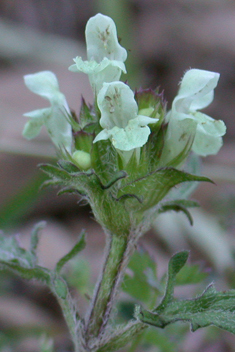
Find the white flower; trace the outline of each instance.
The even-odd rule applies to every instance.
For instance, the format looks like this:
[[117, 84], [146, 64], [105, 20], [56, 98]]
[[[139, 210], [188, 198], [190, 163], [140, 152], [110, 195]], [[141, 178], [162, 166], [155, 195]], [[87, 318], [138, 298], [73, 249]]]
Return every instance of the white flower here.
[[134, 98], [134, 94], [128, 86], [122, 82], [114, 82], [110, 83], [104, 83], [102, 88], [98, 94], [97, 99], [97, 103], [101, 113], [100, 125], [103, 129], [95, 138], [94, 143], [98, 141], [110, 138], [115, 148], [121, 151], [129, 151], [142, 146], [147, 142], [150, 133], [150, 129], [147, 125], [150, 123], [156, 123], [159, 119], [141, 115], [137, 115], [138, 111], [138, 107]]
[[44, 124], [54, 144], [59, 148], [64, 148], [68, 151], [71, 152], [72, 134], [71, 126], [67, 120], [67, 114], [69, 114], [69, 108], [64, 95], [60, 92], [58, 82], [56, 77], [51, 71], [43, 71], [41, 72], [24, 76], [26, 86], [33, 92], [49, 100], [51, 104], [51, 107], [32, 111], [23, 115], [31, 118], [26, 124], [23, 131], [23, 136], [28, 139], [32, 139], [38, 135]]
[[126, 73], [124, 62], [126, 60], [127, 54], [126, 50], [118, 43], [116, 27], [114, 22], [110, 17], [99, 14], [90, 18], [87, 23], [85, 33], [87, 48], [87, 55], [88, 61], [83, 61], [81, 57], [74, 58], [75, 64], [69, 67], [70, 70], [74, 72], [83, 72], [88, 74], [91, 85], [96, 95], [101, 88], [104, 82], [109, 82], [118, 81], [122, 72]]
[[[169, 131], [172, 130], [176, 133], [177, 125], [179, 125], [182, 131], [178, 133], [179, 141], [190, 135], [190, 131], [195, 134], [192, 150], [199, 155], [204, 156], [211, 154], [216, 154], [222, 146], [222, 137], [226, 131], [226, 127], [223, 121], [214, 119], [207, 115], [198, 111], [208, 106], [212, 101], [214, 97], [214, 89], [217, 85], [219, 78], [219, 74], [214, 72], [207, 71], [196, 69], [192, 69], [187, 71], [181, 82], [179, 91], [172, 104], [172, 110], [168, 113], [167, 118], [169, 122]], [[185, 135], [183, 129], [183, 122], [186, 118], [191, 120], [190, 124], [187, 123]], [[170, 142], [174, 144], [174, 140]]]

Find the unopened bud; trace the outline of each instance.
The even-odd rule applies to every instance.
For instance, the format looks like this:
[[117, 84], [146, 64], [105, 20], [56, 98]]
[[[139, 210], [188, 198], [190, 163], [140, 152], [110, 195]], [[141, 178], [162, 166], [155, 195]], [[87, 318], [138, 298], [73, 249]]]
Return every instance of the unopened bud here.
[[91, 158], [90, 154], [81, 150], [78, 150], [74, 152], [72, 156], [74, 160], [79, 167], [80, 169], [84, 170], [88, 170], [91, 166]]

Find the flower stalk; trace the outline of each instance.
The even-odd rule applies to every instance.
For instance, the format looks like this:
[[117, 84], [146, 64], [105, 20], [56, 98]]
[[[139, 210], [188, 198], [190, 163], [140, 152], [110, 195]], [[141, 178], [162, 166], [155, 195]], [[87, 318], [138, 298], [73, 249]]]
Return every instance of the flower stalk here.
[[102, 271], [102, 274], [97, 286], [93, 299], [85, 327], [85, 334], [88, 338], [103, 336], [113, 308], [122, 279], [130, 257], [136, 243], [136, 237], [132, 231], [126, 236], [108, 235], [106, 254], [107, 253]]

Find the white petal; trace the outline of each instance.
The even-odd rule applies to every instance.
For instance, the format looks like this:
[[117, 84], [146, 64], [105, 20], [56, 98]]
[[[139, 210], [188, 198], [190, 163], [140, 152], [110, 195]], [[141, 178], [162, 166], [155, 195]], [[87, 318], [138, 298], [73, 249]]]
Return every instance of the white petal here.
[[54, 105], [51, 109], [51, 115], [50, 115], [45, 123], [45, 125], [50, 136], [52, 140], [57, 147], [62, 148], [64, 147], [67, 151], [71, 152], [72, 139], [72, 135], [71, 126], [67, 120], [66, 117], [66, 111], [63, 107], [63, 106], [58, 105]]
[[103, 130], [97, 135], [93, 141], [93, 143], [95, 143], [101, 140], [106, 140], [111, 137], [112, 133], [110, 131], [112, 130], [103, 129], [105, 130]]
[[185, 118], [181, 120], [172, 118], [169, 122], [164, 142], [164, 146], [162, 154], [159, 167], [163, 166], [167, 166], [173, 160], [182, 153], [186, 153], [190, 151], [192, 143], [194, 139], [196, 131], [197, 125], [193, 119]]
[[134, 94], [131, 89], [127, 85], [122, 82], [114, 82], [110, 83], [104, 83], [102, 88], [98, 94], [97, 99], [98, 106], [101, 112], [100, 124], [103, 128], [110, 129], [114, 127], [125, 128], [130, 120], [137, 117], [138, 106], [134, 98]]
[[105, 58], [99, 63], [93, 60], [89, 61], [83, 61], [81, 57], [74, 58], [75, 65], [70, 66], [68, 70], [75, 72], [82, 72], [89, 75], [89, 79], [92, 87], [95, 93], [96, 93], [101, 89], [104, 82], [111, 82], [119, 80], [122, 72], [126, 73], [125, 63], [115, 60], [110, 60], [107, 58]]
[[59, 87], [58, 82], [56, 77], [53, 72], [47, 71], [44, 71], [33, 74], [31, 74], [24, 76], [24, 80], [26, 85], [32, 92], [50, 100], [50, 101], [55, 99], [55, 97], [59, 92]]
[[192, 102], [190, 106], [190, 110], [193, 111], [199, 110], [203, 109], [211, 104], [214, 98], [214, 91], [212, 91], [210, 92], [204, 96], [199, 98], [195, 98]]
[[149, 134], [151, 133], [150, 128], [147, 126], [142, 127], [138, 125], [137, 121], [131, 120], [126, 128], [122, 128], [114, 127], [111, 131], [110, 129], [109, 133], [112, 134], [111, 141], [115, 148], [120, 150], [123, 151], [129, 151], [143, 146], [147, 142]]
[[221, 120], [215, 120], [209, 116], [205, 114], [198, 112], [197, 111], [194, 115], [194, 118], [197, 123], [197, 130], [200, 130], [206, 134], [211, 135], [215, 137], [223, 136], [226, 132], [226, 127], [223, 121]]
[[174, 100], [172, 105], [172, 109], [178, 111], [176, 112], [181, 112], [186, 113], [190, 110], [192, 110], [191, 106], [195, 100], [195, 106], [203, 107], [207, 106], [211, 101], [211, 93], [217, 85], [219, 78], [219, 74], [214, 72], [207, 71], [195, 69], [190, 69], [192, 70], [187, 71], [182, 80], [178, 94]]
[[89, 60], [94, 60], [98, 62], [102, 61], [103, 58], [106, 57], [112, 60], [116, 60], [124, 62], [127, 56], [127, 52], [118, 42], [116, 27], [114, 21], [109, 17], [101, 14], [97, 14], [96, 16], [90, 18], [87, 23], [85, 32], [87, 47], [87, 54]]
[[22, 133], [24, 137], [28, 139], [32, 139], [36, 137], [39, 134], [42, 127], [45, 123], [46, 120], [49, 115], [50, 117], [51, 109], [52, 108], [47, 108], [45, 109], [35, 110], [25, 114], [23, 115], [31, 118], [25, 125]]
[[160, 120], [157, 118], [152, 118], [148, 116], [142, 115], [138, 115], [138, 119], [139, 123], [140, 126], [144, 126], [150, 124], [158, 122]]
[[49, 100], [51, 104], [50, 108], [37, 110], [24, 114], [27, 116], [31, 118], [31, 119], [26, 125], [23, 133], [26, 138], [34, 138], [40, 131], [40, 126], [45, 125], [52, 140], [56, 147], [65, 148], [70, 152], [72, 143], [72, 131], [71, 126], [67, 120], [66, 116], [69, 112], [69, 108], [64, 95], [60, 92], [58, 82], [55, 75], [49, 71], [45, 71], [37, 73], [24, 76], [26, 85], [31, 91]]
[[47, 117], [50, 116], [51, 112], [51, 108], [46, 108], [42, 109], [34, 110], [30, 112], [24, 114], [24, 116], [29, 117], [36, 120], [37, 119], [45, 122]]
[[195, 153], [202, 156], [213, 155], [218, 153], [223, 144], [222, 137], [215, 136], [204, 133], [205, 132], [201, 130], [197, 130], [196, 136], [193, 144], [192, 149]]

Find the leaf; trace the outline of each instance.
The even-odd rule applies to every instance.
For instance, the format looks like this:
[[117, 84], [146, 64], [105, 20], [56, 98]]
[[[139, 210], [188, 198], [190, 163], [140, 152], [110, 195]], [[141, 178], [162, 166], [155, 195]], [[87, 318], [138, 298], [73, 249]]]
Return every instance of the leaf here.
[[51, 278], [49, 270], [45, 268], [38, 266], [34, 268], [29, 268], [25, 267], [20, 264], [17, 263], [0, 260], [0, 270], [6, 269], [11, 271], [16, 274], [17, 274], [24, 279], [30, 280], [32, 279], [36, 279], [49, 285]]
[[135, 315], [141, 322], [161, 328], [163, 328], [169, 324], [179, 321], [188, 322], [191, 324], [191, 330], [194, 331], [205, 326], [214, 325], [235, 334], [235, 321], [234, 317], [235, 313], [235, 290], [231, 290], [226, 292], [220, 292], [216, 290], [213, 284], [209, 285], [203, 293], [195, 298], [191, 299], [184, 299], [180, 300], [173, 297], [174, 283], [177, 275], [184, 265], [188, 256], [188, 252], [180, 252], [170, 259], [168, 271], [168, 279], [165, 296], [159, 306], [151, 312], [146, 310], [143, 310], [139, 307], [136, 308]]
[[38, 263], [37, 262], [36, 250], [38, 245], [39, 239], [39, 232], [46, 226], [46, 222], [44, 221], [42, 221], [35, 225], [31, 233], [30, 250], [30, 251], [32, 255], [34, 264]]
[[133, 194], [140, 199], [144, 196], [144, 201], [141, 210], [146, 210], [154, 206], [163, 199], [170, 189], [179, 184], [185, 182], [199, 181], [212, 182], [209, 178], [201, 176], [194, 175], [172, 168], [163, 168], [155, 171], [151, 173], [144, 177], [138, 179], [125, 185], [120, 188], [117, 197], [119, 198], [125, 194]]
[[43, 187], [52, 186], [65, 186], [60, 194], [66, 193], [68, 189], [71, 190], [77, 191], [82, 194], [86, 194], [86, 192], [92, 184], [94, 188], [100, 186], [99, 182], [96, 177], [96, 184], [91, 182], [93, 181], [89, 179], [94, 175], [95, 178], [94, 170], [84, 171], [79, 171], [77, 167], [68, 162], [61, 161], [58, 165], [59, 167], [53, 165], [47, 164], [41, 164], [40, 169], [48, 175], [52, 179], [44, 182]]
[[199, 205], [197, 202], [183, 199], [178, 199], [180, 200], [169, 201], [171, 202], [165, 202], [163, 203], [158, 211], [159, 214], [169, 211], [173, 211], [177, 212], [181, 211], [185, 214], [189, 221], [192, 226], [193, 224], [193, 219], [190, 213], [187, 209], [189, 207], [198, 207]]
[[72, 178], [71, 177], [68, 172], [57, 167], [53, 165], [49, 164], [40, 164], [39, 166], [41, 170], [47, 174], [52, 178], [55, 178], [62, 181], [68, 181]]
[[199, 328], [205, 327], [210, 325], [214, 325], [220, 328], [235, 334], [235, 321], [234, 317], [235, 311], [235, 290], [231, 290], [227, 292], [220, 292], [216, 291], [213, 285], [210, 285], [203, 293], [202, 295], [193, 299], [172, 301], [164, 310], [160, 312], [151, 313], [147, 311], [143, 311], [139, 313], [140, 320], [145, 323], [162, 328], [169, 324], [179, 321], [185, 321], [190, 322], [192, 331], [195, 331]]
[[41, 229], [44, 224], [42, 223], [38, 223], [32, 232], [31, 249], [28, 251], [20, 247], [15, 237], [11, 236], [4, 236], [3, 232], [0, 235], [0, 269], [7, 269], [16, 273], [23, 278], [28, 279], [38, 278], [37, 279], [43, 282], [49, 283], [51, 278], [49, 270], [45, 268], [35, 265], [37, 260], [35, 251], [37, 242], [38, 231]]
[[58, 165], [64, 170], [69, 173], [76, 173], [80, 172], [80, 169], [72, 163], [68, 161], [64, 160], [59, 160]]
[[80, 236], [80, 237], [78, 241], [69, 253], [68, 253], [60, 259], [56, 265], [56, 272], [59, 273], [65, 264], [75, 256], [81, 251], [84, 249], [86, 244], [85, 239], [85, 232], [83, 231]]
[[170, 259], [168, 267], [168, 277], [167, 281], [166, 290], [164, 297], [161, 303], [158, 307], [157, 309], [159, 310], [164, 309], [167, 304], [172, 300], [173, 300], [174, 287], [176, 278], [176, 276], [185, 264], [187, 260], [189, 255], [189, 251], [183, 251], [178, 253], [177, 253]]
[[[60, 305], [67, 323], [73, 339], [75, 341], [76, 337], [78, 312], [76, 312], [73, 302], [68, 290], [67, 284], [63, 278], [58, 275], [58, 272], [52, 271], [46, 268], [36, 265], [37, 260], [36, 255], [36, 249], [38, 242], [38, 232], [44, 225], [43, 221], [34, 227], [31, 236], [32, 236], [31, 241], [30, 250], [28, 251], [20, 247], [15, 237], [6, 236], [2, 233], [0, 233], [0, 270], [8, 269], [25, 279], [36, 279], [46, 284], [56, 296]], [[74, 256], [74, 252], [78, 252], [82, 248], [84, 239], [82, 237], [76, 247], [70, 251], [68, 255], [63, 257], [59, 262], [58, 268], [60, 269], [70, 258]]]

